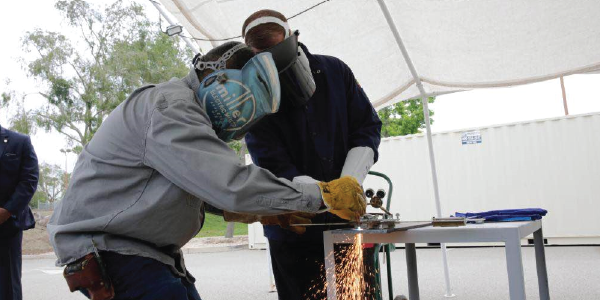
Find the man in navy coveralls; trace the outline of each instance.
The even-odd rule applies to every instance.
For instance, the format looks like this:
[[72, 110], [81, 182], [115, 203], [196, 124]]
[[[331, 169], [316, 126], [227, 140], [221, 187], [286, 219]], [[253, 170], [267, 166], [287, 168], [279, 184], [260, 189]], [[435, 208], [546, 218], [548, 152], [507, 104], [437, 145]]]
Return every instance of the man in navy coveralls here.
[[[266, 117], [250, 130], [245, 139], [254, 163], [273, 172], [276, 176], [299, 182], [307, 180], [329, 181], [347, 175], [354, 176], [360, 184], [377, 158], [382, 123], [362, 88], [356, 80], [350, 68], [341, 60], [330, 56], [311, 54], [305, 45], [300, 43], [297, 50], [298, 62], [286, 70], [279, 70], [282, 93], [279, 112]], [[322, 299], [324, 271], [323, 265], [324, 259], [323, 231], [335, 228], [331, 226], [309, 226], [304, 234], [298, 234], [279, 226], [265, 225], [264, 230], [269, 242], [273, 268], [279, 299], [288, 300]], [[298, 33], [290, 30], [286, 19], [281, 13], [270, 10], [260, 10], [246, 19], [242, 31], [245, 41], [255, 52], [268, 51], [272, 53], [277, 65], [279, 50], [273, 49], [297, 37]], [[335, 223], [345, 221], [329, 212], [316, 215], [311, 223]], [[374, 254], [365, 250], [365, 257]]]

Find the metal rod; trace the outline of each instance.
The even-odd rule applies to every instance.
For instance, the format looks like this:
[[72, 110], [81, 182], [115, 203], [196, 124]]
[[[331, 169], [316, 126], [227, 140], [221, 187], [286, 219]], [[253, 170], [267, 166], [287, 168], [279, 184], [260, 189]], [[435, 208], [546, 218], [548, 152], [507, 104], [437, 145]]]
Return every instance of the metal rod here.
[[534, 238], [534, 242], [536, 261], [536, 266], [538, 278], [538, 282], [540, 299], [545, 300], [549, 300], [550, 298], [548, 283], [548, 279], [546, 263], [544, 244], [544, 240], [543, 236], [542, 227], [533, 233]]
[[405, 243], [405, 251], [407, 266], [407, 272], [409, 292], [409, 299], [414, 300], [420, 300], [418, 281], [418, 276], [416, 256], [416, 248], [414, 243]]
[[[394, 296], [393, 289], [393, 283], [391, 269], [391, 259], [390, 255], [391, 249], [391, 243], [383, 246], [384, 247], [385, 257], [387, 262], [386, 264], [388, 287], [388, 296], [389, 300], [393, 300]], [[387, 181], [389, 188], [388, 188], [386, 208], [385, 210], [381, 206], [381, 209], [385, 211], [389, 214], [389, 212], [393, 190], [393, 185], [391, 179], [386, 175], [382, 173], [374, 171], [369, 171], [368, 174], [380, 177]], [[386, 214], [383, 218], [387, 219], [388, 215]]]
[[562, 75], [560, 78], [561, 89], [562, 91], [563, 104], [566, 117], [567, 116], [569, 115], [567, 102], [566, 95], [566, 91], [564, 81], [564, 79]]
[[[441, 208], [436, 166], [430, 127], [430, 117], [428, 105], [428, 97], [416, 70], [405, 46], [401, 38], [397, 28], [385, 3], [384, 0], [378, 0], [379, 5], [384, 15], [390, 29], [410, 71], [414, 79], [422, 100], [425, 119], [426, 132], [432, 178], [434, 193], [436, 207], [437, 217], [442, 217]], [[453, 297], [452, 291], [450, 286], [449, 271], [445, 244], [441, 244], [446, 288], [446, 297]]]
[[386, 257], [387, 262], [386, 266], [387, 270], [388, 288], [389, 300], [393, 300], [394, 296], [393, 289], [393, 285], [391, 269], [391, 259], [390, 255], [391, 249], [390, 250], [391, 244], [387, 244], [384, 249]]
[[[170, 25], [176, 25], [176, 23], [162, 6], [161, 4], [156, 1], [152, 0], [149, 1], [154, 5], [161, 15]], [[200, 51], [198, 45], [193, 43], [189, 38], [180, 35], [179, 37], [182, 38], [187, 45], [194, 53], [195, 54], [200, 53]]]

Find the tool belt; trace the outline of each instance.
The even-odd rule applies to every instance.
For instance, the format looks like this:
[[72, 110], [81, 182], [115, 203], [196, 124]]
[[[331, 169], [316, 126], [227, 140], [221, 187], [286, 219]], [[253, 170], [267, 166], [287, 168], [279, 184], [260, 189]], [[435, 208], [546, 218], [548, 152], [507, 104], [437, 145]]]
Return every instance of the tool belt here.
[[66, 266], [63, 273], [71, 292], [73, 292], [84, 289], [86, 288], [92, 300], [111, 300], [115, 297], [114, 289], [108, 276], [99, 254], [97, 253], [91, 253], [78, 260]]

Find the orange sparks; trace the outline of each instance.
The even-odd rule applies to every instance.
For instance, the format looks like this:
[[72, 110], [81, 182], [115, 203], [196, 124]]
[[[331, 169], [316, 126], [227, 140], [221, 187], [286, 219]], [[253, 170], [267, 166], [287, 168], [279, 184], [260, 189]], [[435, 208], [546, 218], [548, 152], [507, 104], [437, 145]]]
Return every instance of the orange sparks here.
[[342, 258], [340, 263], [336, 265], [336, 283], [339, 298], [351, 300], [360, 300], [364, 299], [364, 265], [363, 261], [362, 234], [357, 234], [354, 238], [354, 243], [345, 249], [341, 253]]
[[[364, 276], [374, 276], [372, 270], [365, 270], [363, 250], [363, 234], [356, 234], [351, 244], [344, 244], [336, 247], [335, 254], [335, 266], [337, 299], [352, 300], [362, 300], [370, 298], [376, 291], [375, 287], [370, 286]], [[327, 287], [326, 277], [324, 275], [309, 289], [309, 293], [313, 296], [309, 299], [327, 299], [326, 293]]]

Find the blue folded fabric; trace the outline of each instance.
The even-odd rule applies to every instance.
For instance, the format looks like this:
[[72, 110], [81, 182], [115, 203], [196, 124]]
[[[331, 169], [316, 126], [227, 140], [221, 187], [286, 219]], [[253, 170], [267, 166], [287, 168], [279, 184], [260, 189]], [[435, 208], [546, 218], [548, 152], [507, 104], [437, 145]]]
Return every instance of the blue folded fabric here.
[[539, 208], [527, 208], [523, 209], [516, 209], [496, 210], [484, 212], [480, 212], [472, 213], [469, 212], [465, 213], [456, 212], [455, 217], [476, 218], [482, 218], [488, 221], [501, 221], [505, 222], [516, 221], [525, 221], [536, 220], [540, 219], [547, 214], [547, 210]]

